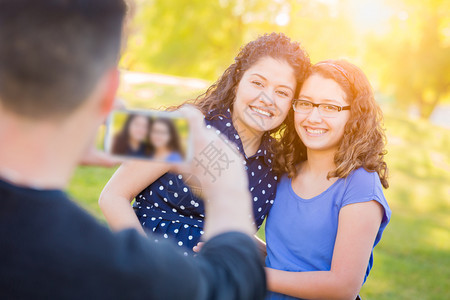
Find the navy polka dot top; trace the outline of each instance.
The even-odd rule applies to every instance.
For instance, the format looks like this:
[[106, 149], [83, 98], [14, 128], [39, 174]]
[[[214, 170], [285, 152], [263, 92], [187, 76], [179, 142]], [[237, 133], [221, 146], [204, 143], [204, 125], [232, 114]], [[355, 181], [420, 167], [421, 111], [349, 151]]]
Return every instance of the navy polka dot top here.
[[[200, 240], [203, 233], [204, 216], [204, 208], [203, 201], [194, 194], [190, 187], [185, 184], [181, 174], [166, 173], [141, 192], [136, 198], [134, 206], [138, 219], [146, 231], [155, 233], [148, 236], [157, 240], [163, 238], [171, 238], [181, 247], [185, 250], [185, 255], [189, 254], [192, 249]], [[229, 109], [222, 113], [212, 112], [205, 118], [207, 128], [214, 128], [225, 136], [231, 141], [230, 146], [237, 148], [244, 157], [249, 181], [249, 189], [252, 196], [254, 224], [259, 228], [269, 211], [274, 201], [278, 177], [272, 172], [273, 153], [269, 153], [269, 145], [273, 140], [267, 132], [263, 135], [259, 149], [249, 158], [245, 154], [241, 140], [232, 123]], [[193, 158], [199, 163], [205, 164], [212, 161], [213, 156], [217, 158], [204, 172], [215, 170], [212, 176], [222, 169], [226, 168], [226, 160], [220, 158], [220, 149], [205, 149], [205, 158]]]

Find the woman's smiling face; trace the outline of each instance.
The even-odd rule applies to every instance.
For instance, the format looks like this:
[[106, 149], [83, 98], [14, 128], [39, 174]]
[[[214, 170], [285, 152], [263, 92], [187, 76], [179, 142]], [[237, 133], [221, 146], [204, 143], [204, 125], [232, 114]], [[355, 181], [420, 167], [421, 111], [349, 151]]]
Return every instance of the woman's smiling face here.
[[[349, 110], [343, 110], [337, 113], [336, 117], [323, 117], [316, 106], [312, 111], [306, 114], [295, 112], [294, 120], [296, 131], [302, 141], [309, 150], [322, 151], [331, 150], [336, 151], [343, 137], [345, 126], [350, 116]], [[314, 74], [307, 78], [302, 87], [299, 96], [299, 100], [306, 100], [316, 104], [325, 103], [340, 106], [345, 106], [349, 105], [346, 94], [338, 83], [331, 79], [325, 78], [318, 74]]]
[[238, 128], [248, 129], [253, 132], [265, 132], [275, 128], [281, 124], [285, 119], [290, 108], [296, 87], [296, 80], [293, 69], [287, 62], [269, 57], [263, 57], [251, 66], [243, 75], [237, 88], [235, 100], [233, 104], [233, 123]]

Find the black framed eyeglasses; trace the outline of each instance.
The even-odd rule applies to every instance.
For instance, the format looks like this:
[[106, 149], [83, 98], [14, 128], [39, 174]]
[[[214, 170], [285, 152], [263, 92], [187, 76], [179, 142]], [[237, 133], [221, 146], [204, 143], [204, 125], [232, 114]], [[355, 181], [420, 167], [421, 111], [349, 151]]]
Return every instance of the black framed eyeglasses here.
[[322, 117], [335, 117], [339, 114], [338, 113], [344, 110], [350, 110], [350, 106], [338, 106], [338, 105], [322, 103], [316, 104], [306, 100], [299, 99], [295, 99], [293, 102], [293, 107], [294, 111], [300, 113], [304, 114], [308, 114], [311, 113], [315, 106], [316, 107], [317, 107], [319, 112]]

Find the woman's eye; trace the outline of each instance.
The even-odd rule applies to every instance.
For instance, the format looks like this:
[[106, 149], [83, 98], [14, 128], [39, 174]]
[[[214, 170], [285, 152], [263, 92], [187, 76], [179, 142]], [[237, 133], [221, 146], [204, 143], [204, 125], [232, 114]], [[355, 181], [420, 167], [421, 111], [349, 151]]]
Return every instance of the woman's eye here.
[[304, 108], [308, 108], [313, 106], [312, 105], [310, 102], [304, 101], [299, 101], [297, 105], [300, 107]]
[[253, 84], [260, 87], [263, 87], [263, 84], [261, 82], [257, 81], [252, 81]]
[[322, 108], [325, 108], [323, 109], [330, 112], [334, 112], [339, 111], [339, 108], [337, 106], [331, 105], [326, 105]]
[[276, 93], [284, 97], [289, 97], [289, 93], [285, 91], [276, 91]]

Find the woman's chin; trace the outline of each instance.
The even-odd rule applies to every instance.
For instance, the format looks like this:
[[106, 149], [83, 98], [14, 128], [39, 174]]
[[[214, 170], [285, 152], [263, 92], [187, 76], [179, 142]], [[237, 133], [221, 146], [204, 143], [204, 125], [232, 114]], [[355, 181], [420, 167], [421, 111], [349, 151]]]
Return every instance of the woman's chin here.
[[278, 127], [281, 123], [282, 122], [274, 122], [274, 120], [271, 120], [263, 119], [260, 121], [254, 120], [249, 124], [250, 126], [249, 127], [256, 132], [264, 133], [265, 132], [270, 131]]

